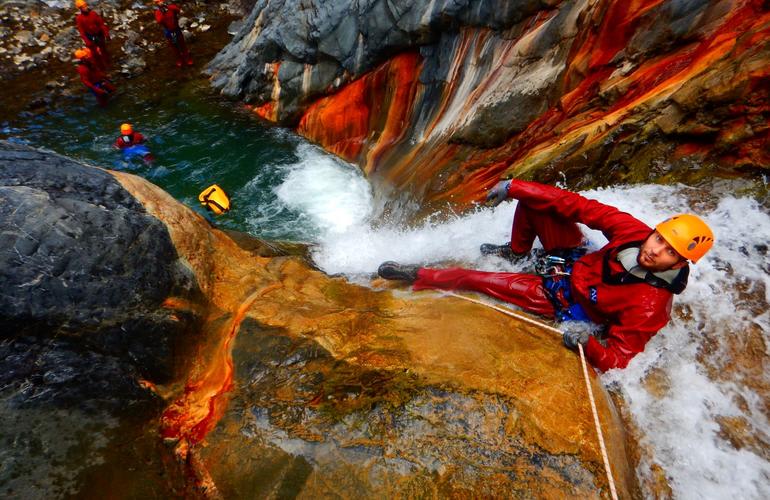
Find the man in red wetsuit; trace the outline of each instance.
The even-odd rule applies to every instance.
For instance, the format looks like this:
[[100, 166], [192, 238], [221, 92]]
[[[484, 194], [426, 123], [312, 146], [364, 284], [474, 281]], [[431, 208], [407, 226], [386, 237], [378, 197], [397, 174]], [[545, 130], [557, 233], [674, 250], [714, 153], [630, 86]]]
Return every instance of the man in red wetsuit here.
[[81, 81], [95, 96], [100, 106], [106, 106], [110, 96], [116, 89], [108, 79], [105, 74], [98, 66], [94, 59], [92, 51], [86, 47], [75, 51], [75, 56], [78, 61], [77, 68]]
[[94, 60], [102, 70], [108, 69], [110, 62], [109, 54], [106, 47], [106, 43], [109, 39], [109, 31], [101, 16], [97, 13], [89, 8], [85, 0], [76, 0], [75, 4], [80, 13], [76, 17], [76, 22], [78, 30], [86, 46], [92, 51]]
[[[627, 213], [568, 191], [534, 182], [514, 180], [499, 182], [490, 192], [488, 199], [498, 204], [508, 197], [518, 199], [510, 242], [504, 245], [482, 245], [482, 252], [515, 259], [528, 255], [537, 236], [549, 257], [541, 258], [540, 274], [483, 272], [458, 268], [432, 269], [386, 262], [377, 271], [382, 278], [412, 281], [414, 289], [473, 290], [515, 304], [530, 312], [562, 320], [590, 321], [606, 327], [602, 335], [595, 336], [582, 329], [566, 330], [563, 340], [568, 347], [576, 349], [578, 343], [583, 344], [588, 360], [602, 371], [624, 367], [669, 320], [673, 295], [684, 291], [689, 273], [688, 260], [694, 263], [710, 249], [713, 243], [713, 233], [698, 216], [687, 214], [674, 216], [651, 228]], [[580, 248], [584, 239], [576, 223], [601, 231], [609, 241], [602, 249], [588, 254]]]
[[175, 52], [177, 59], [176, 65], [180, 67], [185, 64], [191, 66], [193, 62], [189, 54], [183, 34], [178, 22], [180, 13], [180, 9], [175, 3], [168, 4], [163, 0], [155, 0], [157, 7], [155, 11], [155, 19], [162, 27], [166, 38], [170, 46]]

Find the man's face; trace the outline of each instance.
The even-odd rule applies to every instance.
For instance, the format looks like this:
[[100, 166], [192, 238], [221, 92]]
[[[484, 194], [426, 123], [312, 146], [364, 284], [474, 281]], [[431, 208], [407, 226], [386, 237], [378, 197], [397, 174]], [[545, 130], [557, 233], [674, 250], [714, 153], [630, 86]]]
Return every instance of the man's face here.
[[657, 231], [653, 231], [642, 244], [638, 258], [638, 264], [644, 269], [651, 272], [660, 272], [672, 269], [680, 269], [686, 265], [687, 261], [675, 250], [668, 243]]

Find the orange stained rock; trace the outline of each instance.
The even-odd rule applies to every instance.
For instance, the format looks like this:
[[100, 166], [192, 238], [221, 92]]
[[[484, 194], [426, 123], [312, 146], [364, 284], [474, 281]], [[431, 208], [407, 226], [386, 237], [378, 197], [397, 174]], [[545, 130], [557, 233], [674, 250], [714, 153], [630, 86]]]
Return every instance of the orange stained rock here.
[[386, 148], [402, 137], [407, 126], [420, 69], [420, 56], [415, 53], [403, 53], [346, 86], [337, 93], [319, 100], [305, 112], [297, 128], [297, 132], [343, 158], [349, 161], [359, 160], [366, 152], [375, 159]]
[[[505, 170], [521, 175], [530, 169], [545, 164], [577, 146], [577, 154], [605, 139], [608, 133], [622, 123], [638, 121], [637, 110], [661, 105], [687, 83], [694, 82], [713, 71], [730, 67], [731, 57], [767, 45], [767, 39], [762, 36], [741, 36], [747, 33], [765, 33], [770, 22], [770, 13], [764, 12], [748, 1], [732, 11], [710, 35], [695, 43], [672, 53], [645, 62], [627, 75], [611, 77], [613, 69], [600, 67], [594, 72], [589, 74], [571, 91], [562, 97], [558, 107], [550, 109], [505, 145], [493, 151], [474, 153], [455, 170], [455, 178], [446, 183], [453, 187], [435, 196], [440, 199], [452, 198], [455, 202], [469, 203], [482, 197], [484, 193]], [[765, 164], [761, 146], [767, 143], [760, 138], [748, 142], [740, 147], [740, 155], [752, 164]], [[620, 97], [606, 109], [598, 108], [595, 99], [600, 90], [604, 92], [616, 88]], [[743, 78], [757, 78], [766, 85], [766, 64], [749, 69]], [[677, 155], [686, 154], [691, 150], [686, 145], [677, 150]], [[644, 10], [650, 6], [633, 3]], [[500, 168], [500, 164], [506, 164], [508, 168]], [[493, 168], [486, 168], [491, 163]]]
[[238, 308], [234, 316], [217, 334], [217, 348], [208, 355], [213, 362], [202, 367], [203, 369], [187, 382], [183, 394], [166, 409], [161, 417], [161, 434], [162, 438], [178, 440], [185, 445], [179, 450], [186, 450], [188, 446], [200, 443], [221, 417], [226, 407], [226, 394], [231, 390], [233, 377], [232, 352], [232, 343], [249, 307], [259, 296], [259, 291], [250, 295]]
[[581, 79], [579, 75], [584, 76], [591, 72], [599, 69], [610, 62], [615, 55], [626, 46], [633, 35], [640, 20], [648, 11], [660, 4], [663, 0], [631, 0], [620, 2], [609, 0], [601, 0], [599, 4], [593, 11], [593, 18], [588, 21], [592, 27], [585, 31], [584, 39], [573, 49], [574, 53], [570, 58], [570, 66], [565, 77], [568, 87], [571, 88], [570, 82]]
[[270, 101], [258, 107], [254, 107], [253, 110], [255, 113], [264, 119], [275, 122], [277, 118], [277, 106], [275, 102]]
[[271, 94], [271, 100], [259, 106], [253, 108], [253, 111], [262, 118], [273, 122], [277, 121], [278, 108], [281, 89], [280, 82], [278, 75], [280, 67], [280, 62], [274, 62], [274, 63], [267, 65], [272, 76], [273, 84], [273, 88]]
[[[365, 165], [371, 169], [375, 169], [379, 162], [379, 158], [400, 140], [404, 138], [409, 128], [409, 122], [416, 94], [419, 87], [418, 76], [421, 70], [421, 59], [417, 53], [407, 53], [396, 57], [390, 61], [388, 71], [388, 95], [384, 98], [385, 109], [377, 108], [381, 116], [385, 110], [384, 123], [378, 138], [369, 151]], [[367, 173], [371, 173], [370, 169]]]
[[[347, 283], [314, 270], [297, 257], [261, 258], [242, 250], [225, 234], [210, 227], [206, 221], [156, 187], [136, 176], [114, 172], [120, 183], [142, 202], [150, 213], [165, 222], [181, 258], [189, 264], [212, 303], [205, 329], [209, 340], [200, 349], [199, 359], [183, 390], [164, 413], [161, 424], [163, 436], [176, 442], [176, 454], [188, 464], [197, 464], [193, 476], [211, 492], [216, 489], [207, 470], [218, 465], [197, 459], [196, 450], [223, 414], [234, 379], [231, 352], [240, 324], [246, 317], [291, 337], [312, 339], [339, 361], [367, 368], [402, 374], [405, 369], [417, 375], [419, 384], [442, 387], [467, 394], [482, 393], [502, 396], [513, 410], [506, 428], [512, 439], [522, 440], [527, 446], [555, 455], [569, 454], [579, 458], [602, 486], [601, 460], [576, 355], [562, 347], [559, 338], [475, 304], [427, 292], [397, 297], [390, 291], [377, 291]], [[626, 464], [622, 431], [594, 378], [600, 412], [617, 479], [624, 486], [630, 476]]]
[[[412, 110], [421, 95], [421, 87], [414, 77], [420, 69], [415, 62], [406, 60], [402, 54], [331, 96], [319, 101], [304, 115], [299, 132], [348, 160], [358, 162], [367, 173], [376, 173], [390, 184], [436, 200], [450, 200], [455, 203], [466, 204], [483, 198], [484, 193], [504, 172], [522, 175], [565, 157], [576, 158], [592, 148], [599, 148], [608, 137], [623, 138], [616, 131], [622, 124], [645, 123], [651, 109], [662, 106], [686, 85], [701, 85], [707, 94], [711, 88], [709, 72], [735, 72], [740, 81], [751, 80], [767, 87], [767, 45], [770, 32], [770, 13], [757, 1], [736, 2], [722, 17], [714, 19], [692, 43], [621, 70], [613, 60], [662, 4], [660, 0], [620, 2], [600, 0], [574, 42], [564, 77], [564, 93], [555, 105], [500, 147], [486, 150], [430, 139], [433, 129], [457, 111], [447, 106], [466, 85], [463, 74], [453, 75], [447, 83], [444, 96], [430, 105], [435, 108], [432, 120], [424, 124], [425, 130], [404, 132], [414, 125]], [[756, 137], [738, 146], [739, 163], [764, 164], [763, 140]], [[483, 45], [484, 33], [469, 33], [461, 38], [454, 58], [460, 58]], [[528, 21], [522, 37], [534, 30], [547, 16], [540, 13]], [[705, 154], [718, 156], [728, 163], [734, 163], [735, 157], [712, 149]], [[394, 90], [376, 92], [376, 86], [386, 87], [389, 82], [403, 82]], [[475, 92], [469, 92], [465, 106], [472, 106]], [[747, 62], [735, 65], [737, 58]], [[382, 95], [393, 96], [381, 101]], [[413, 141], [418, 136], [427, 140]]]

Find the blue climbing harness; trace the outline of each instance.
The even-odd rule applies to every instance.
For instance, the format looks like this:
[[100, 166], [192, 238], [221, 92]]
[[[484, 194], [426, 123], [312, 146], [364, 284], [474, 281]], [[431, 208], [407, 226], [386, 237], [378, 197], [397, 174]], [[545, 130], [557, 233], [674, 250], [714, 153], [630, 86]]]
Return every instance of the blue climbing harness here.
[[175, 46], [177, 46], [179, 42], [179, 38], [182, 34], [181, 29], [169, 30], [164, 27], [164, 36]]
[[581, 321], [590, 322], [591, 320], [579, 303], [574, 300], [571, 291], [571, 282], [570, 277], [574, 263], [587, 252], [587, 248], [576, 248], [556, 252], [541, 258], [535, 266], [536, 273], [543, 277], [543, 284], [548, 296], [554, 307], [556, 319], [560, 321]]

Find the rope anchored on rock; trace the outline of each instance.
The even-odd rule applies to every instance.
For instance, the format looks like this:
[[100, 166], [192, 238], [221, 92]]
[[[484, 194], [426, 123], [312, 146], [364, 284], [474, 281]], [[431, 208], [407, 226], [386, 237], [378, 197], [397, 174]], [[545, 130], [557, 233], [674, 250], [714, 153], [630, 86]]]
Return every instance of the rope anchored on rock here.
[[[609, 462], [604, 439], [590, 382], [585, 355], [582, 345], [578, 343], [578, 350], [580, 357], [583, 375], [589, 398], [589, 400], [604, 466], [610, 490], [612, 500], [617, 500], [618, 498], [616, 489]], [[484, 301], [451, 292], [445, 292], [446, 295], [454, 297], [480, 305], [517, 319], [528, 324], [533, 325], [550, 332], [562, 336], [563, 332], [559, 329], [547, 324], [543, 322], [519, 313], [510, 309], [491, 304]]]

